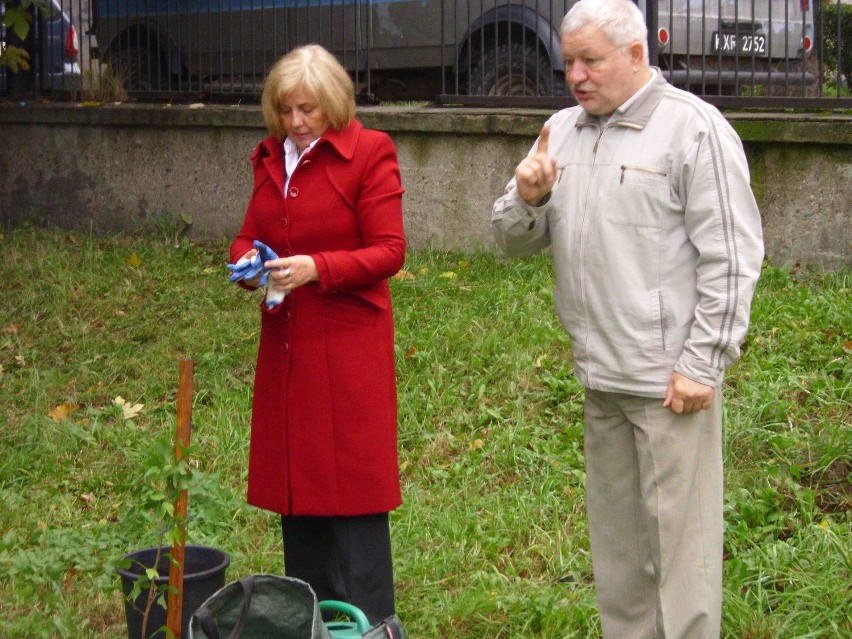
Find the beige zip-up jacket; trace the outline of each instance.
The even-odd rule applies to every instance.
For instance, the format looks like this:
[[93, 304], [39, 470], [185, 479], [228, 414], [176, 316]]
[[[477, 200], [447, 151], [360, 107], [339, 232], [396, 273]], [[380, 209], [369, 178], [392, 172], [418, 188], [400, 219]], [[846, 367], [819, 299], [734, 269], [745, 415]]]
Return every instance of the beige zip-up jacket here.
[[525, 256], [552, 245], [556, 281], [555, 302], [557, 313], [571, 339], [576, 377], [586, 388], [651, 397], [664, 397], [673, 370], [713, 388], [722, 382], [724, 370], [739, 357], [739, 346], [747, 330], [751, 301], [763, 258], [761, 219], [750, 185], [746, 158], [739, 137], [718, 110], [695, 96], [670, 86], [658, 71], [651, 85], [624, 112], [616, 111], [603, 126], [579, 106], [560, 111], [547, 120], [550, 128], [549, 154], [557, 159], [557, 184], [541, 206], [530, 207], [518, 196], [514, 178], [492, 209], [492, 226], [498, 244], [508, 256]]

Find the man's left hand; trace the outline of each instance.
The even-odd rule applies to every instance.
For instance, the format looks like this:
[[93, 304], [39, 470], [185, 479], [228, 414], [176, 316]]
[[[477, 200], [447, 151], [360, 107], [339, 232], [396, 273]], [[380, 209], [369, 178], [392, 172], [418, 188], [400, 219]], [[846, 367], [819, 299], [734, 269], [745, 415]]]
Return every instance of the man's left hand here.
[[711, 402], [714, 392], [713, 387], [695, 381], [674, 371], [670, 379], [663, 407], [670, 407], [672, 411], [679, 414], [696, 412], [707, 409], [711, 406]]

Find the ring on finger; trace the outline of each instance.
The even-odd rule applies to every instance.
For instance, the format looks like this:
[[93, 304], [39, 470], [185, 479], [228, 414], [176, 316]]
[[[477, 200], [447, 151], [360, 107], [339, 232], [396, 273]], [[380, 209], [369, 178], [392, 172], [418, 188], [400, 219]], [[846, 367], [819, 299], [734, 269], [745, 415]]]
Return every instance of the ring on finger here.
[[285, 267], [283, 274], [285, 278], [289, 278], [291, 274], [290, 269], [288, 266], [286, 269]]

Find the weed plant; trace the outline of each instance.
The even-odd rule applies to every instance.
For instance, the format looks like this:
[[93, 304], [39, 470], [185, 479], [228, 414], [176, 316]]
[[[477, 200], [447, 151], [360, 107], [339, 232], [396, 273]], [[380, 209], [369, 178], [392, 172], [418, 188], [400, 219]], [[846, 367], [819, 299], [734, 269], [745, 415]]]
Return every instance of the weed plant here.
[[[219, 546], [233, 557], [227, 580], [258, 572], [283, 572], [278, 518], [245, 504], [251, 387], [258, 337], [258, 296], [227, 283], [226, 245], [197, 245], [166, 229], [156, 237], [108, 239], [56, 231], [17, 229], [0, 236], [0, 412], [0, 637], [123, 637], [126, 632], [114, 561], [125, 552], [156, 543], [158, 530], [142, 506], [150, 497], [143, 477], [174, 434], [179, 359], [196, 362], [192, 441], [198, 470], [189, 497], [189, 542]], [[392, 281], [397, 331], [401, 471], [405, 504], [391, 515], [399, 611], [413, 638], [591, 638], [599, 636], [583, 502], [582, 389], [573, 378], [569, 343], [552, 310], [553, 275], [547, 255], [510, 262], [486, 252], [470, 255], [426, 250], [410, 254], [402, 276]], [[754, 301], [752, 324], [741, 361], [727, 375], [725, 412], [726, 526], [723, 636], [727, 639], [852, 637], [852, 489], [852, 275], [812, 273], [766, 266]]]

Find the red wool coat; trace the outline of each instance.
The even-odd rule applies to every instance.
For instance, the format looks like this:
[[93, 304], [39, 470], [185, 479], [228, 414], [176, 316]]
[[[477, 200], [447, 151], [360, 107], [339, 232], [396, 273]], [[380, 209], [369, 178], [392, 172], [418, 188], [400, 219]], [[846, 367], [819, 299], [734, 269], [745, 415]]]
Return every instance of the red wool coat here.
[[285, 170], [282, 145], [269, 137], [253, 152], [254, 188], [241, 231], [230, 247], [231, 262], [236, 262], [258, 238], [282, 257], [301, 254], [313, 257], [321, 280], [294, 290], [283, 303], [270, 310], [261, 304], [261, 331], [253, 399], [248, 486], [248, 503], [283, 514], [333, 516], [386, 513], [401, 504], [397, 452], [397, 407], [392, 308], [387, 280], [403, 265], [405, 250], [401, 204], [403, 192], [395, 149], [387, 134], [367, 129], [354, 120], [344, 132], [328, 129], [318, 143], [304, 155], [288, 186], [288, 198], [283, 197]]

